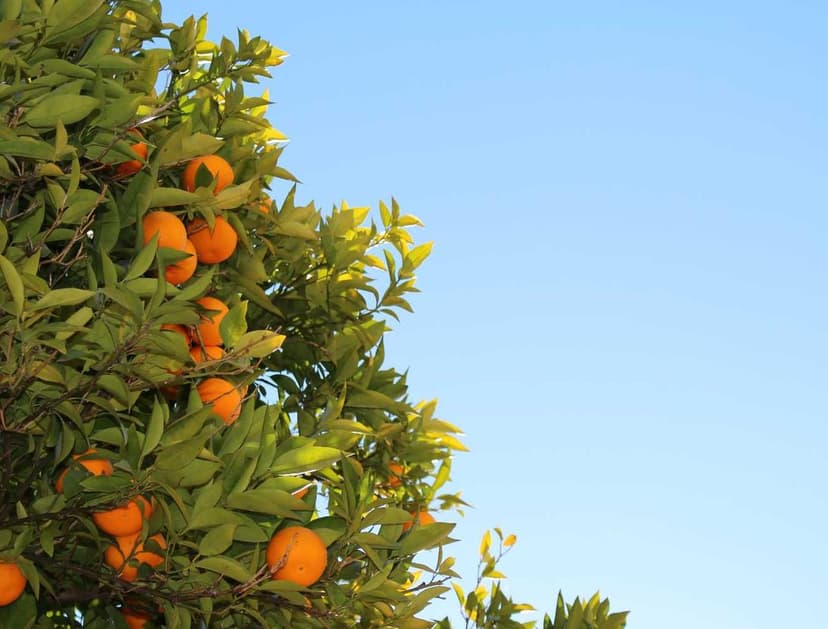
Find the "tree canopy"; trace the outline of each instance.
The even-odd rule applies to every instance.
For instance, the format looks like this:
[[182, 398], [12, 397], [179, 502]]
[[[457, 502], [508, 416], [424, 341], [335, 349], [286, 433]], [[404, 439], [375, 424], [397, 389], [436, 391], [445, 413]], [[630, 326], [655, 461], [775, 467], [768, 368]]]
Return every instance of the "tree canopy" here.
[[[267, 120], [268, 93], [246, 93], [284, 59], [286, 53], [245, 31], [216, 43], [206, 40], [206, 17], [168, 25], [157, 0], [7, 0], [0, 4], [0, 464], [0, 626], [17, 627], [431, 627], [422, 613], [432, 599], [450, 592], [454, 560], [443, 553], [454, 527], [443, 515], [463, 502], [447, 490], [453, 452], [464, 450], [458, 428], [436, 416], [436, 401], [410, 401], [405, 374], [385, 364], [383, 336], [417, 291], [415, 273], [432, 248], [414, 239], [420, 221], [391, 199], [373, 210], [344, 203], [327, 213], [296, 199], [296, 177], [280, 164], [286, 137]], [[457, 585], [469, 622], [500, 627], [519, 610], [495, 587], [485, 608], [479, 588], [467, 596]], [[561, 621], [586, 609], [604, 624], [553, 624], [549, 627], [622, 627], [625, 615], [608, 615], [608, 604], [597, 600], [560, 610]], [[422, 564], [417, 553], [434, 548], [435, 563]], [[498, 577], [486, 547], [487, 575]], [[484, 624], [499, 609], [500, 624]]]

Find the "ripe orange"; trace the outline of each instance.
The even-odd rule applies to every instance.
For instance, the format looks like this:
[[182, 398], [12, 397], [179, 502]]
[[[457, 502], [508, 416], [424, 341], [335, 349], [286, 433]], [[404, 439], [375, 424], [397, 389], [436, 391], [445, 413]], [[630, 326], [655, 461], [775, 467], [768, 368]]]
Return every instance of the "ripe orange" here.
[[427, 511], [420, 511], [415, 514], [412, 514], [412, 520], [403, 524], [403, 532], [410, 530], [413, 526], [416, 519], [419, 523], [419, 526], [423, 526], [434, 523], [436, 521], [434, 517]]
[[188, 234], [198, 255], [198, 261], [207, 264], [216, 264], [226, 260], [235, 252], [238, 241], [238, 236], [235, 230], [224, 217], [217, 216], [212, 231], [205, 220], [201, 218], [194, 219], [188, 226]]
[[[104, 553], [104, 562], [118, 572], [119, 579], [129, 582], [134, 581], [138, 575], [138, 566], [132, 564], [146, 564], [154, 568], [163, 563], [164, 557], [152, 551], [144, 550], [144, 543], [138, 539], [138, 532], [130, 535], [116, 537], [116, 543], [107, 547]], [[160, 533], [149, 537], [162, 549], [166, 549], [166, 541]]]
[[124, 608], [122, 612], [122, 616], [126, 624], [129, 629], [143, 629], [146, 627], [146, 623], [151, 620], [152, 617], [146, 612]]
[[203, 403], [212, 407], [212, 412], [219, 416], [225, 424], [229, 425], [235, 422], [241, 413], [242, 394], [234, 384], [222, 378], [210, 377], [201, 382], [196, 388]]
[[272, 198], [267, 197], [259, 204], [258, 208], [261, 213], [266, 214], [270, 212], [270, 210], [273, 206], [273, 202]]
[[203, 164], [213, 176], [215, 182], [213, 192], [217, 194], [226, 187], [234, 182], [234, 174], [232, 168], [226, 160], [216, 155], [206, 155], [195, 158], [188, 163], [183, 172], [181, 181], [183, 186], [187, 191], [192, 192], [196, 189], [196, 177], [199, 167]]
[[153, 509], [152, 504], [143, 497], [139, 495], [137, 498], [128, 502], [122, 506], [105, 511], [94, 513], [92, 517], [95, 524], [102, 531], [115, 537], [137, 534], [141, 530], [144, 520], [150, 519]]
[[187, 239], [183, 250], [189, 254], [190, 256], [167, 266], [165, 270], [165, 279], [172, 284], [177, 285], [184, 283], [192, 277], [196, 269], [198, 262], [197, 250], [191, 240]]
[[[110, 461], [106, 459], [91, 458], [87, 458], [88, 455], [94, 454], [97, 450], [89, 449], [80, 454], [73, 455], [73, 460], [94, 475], [98, 475], [111, 476], [113, 472], [113, 467]], [[57, 493], [63, 493], [63, 487], [64, 479], [69, 470], [67, 465], [58, 478], [55, 485]]]
[[143, 219], [143, 241], [145, 246], [157, 232], [159, 234], [158, 241], [158, 247], [166, 247], [181, 250], [185, 250], [187, 238], [187, 232], [183, 222], [174, 214], [163, 210], [158, 210], [146, 214]]
[[18, 566], [14, 563], [4, 562], [0, 562], [0, 607], [8, 605], [19, 598], [26, 586], [27, 580]]
[[402, 465], [396, 462], [390, 462], [387, 467], [388, 467], [389, 475], [387, 485], [391, 488], [398, 488], [402, 486], [402, 476], [404, 472], [404, 469]]
[[225, 355], [224, 350], [219, 346], [209, 346], [195, 346], [191, 348], [190, 355], [194, 363], [197, 365], [203, 362], [208, 361], [221, 360]]
[[212, 313], [208, 312], [201, 315], [201, 321], [197, 327], [196, 334], [193, 338], [193, 342], [203, 345], [208, 345], [219, 346], [223, 345], [219, 327], [222, 320], [229, 310], [227, 306], [217, 298], [207, 296], [199, 299], [195, 302], [202, 306], [206, 311], [217, 311]]
[[327, 553], [325, 545], [321, 538], [313, 531], [307, 528], [299, 526], [290, 526], [279, 531], [271, 538], [266, 550], [266, 560], [273, 579], [287, 580], [306, 588], [314, 583], [323, 575], [327, 562]]
[[120, 177], [125, 177], [130, 176], [141, 170], [142, 167], [148, 156], [148, 147], [146, 143], [142, 142], [131, 144], [130, 149], [142, 159], [128, 160], [118, 165], [117, 170], [117, 175]]

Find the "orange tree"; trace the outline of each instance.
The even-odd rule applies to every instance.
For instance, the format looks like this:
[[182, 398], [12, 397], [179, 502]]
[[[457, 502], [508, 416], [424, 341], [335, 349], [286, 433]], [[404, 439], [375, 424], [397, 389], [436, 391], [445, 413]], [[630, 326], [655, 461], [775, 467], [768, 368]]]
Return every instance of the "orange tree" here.
[[[181, 25], [163, 23], [159, 0], [6, 0], [0, 4], [0, 464], [0, 627], [232, 627], [431, 626], [417, 617], [430, 600], [449, 591], [453, 560], [442, 554], [453, 528], [439, 513], [460, 503], [458, 496], [439, 492], [449, 477], [452, 451], [463, 449], [454, 426], [436, 417], [434, 402], [411, 403], [404, 375], [384, 364], [383, 335], [415, 290], [415, 271], [431, 250], [429, 243], [415, 245], [410, 230], [420, 222], [392, 201], [372, 212], [343, 204], [326, 215], [295, 200], [292, 175], [279, 164], [284, 136], [265, 119], [267, 96], [248, 96], [243, 89], [281, 63], [285, 53], [244, 31], [217, 44], [205, 40], [206, 20], [189, 18]], [[487, 613], [476, 596], [466, 601], [467, 612], [483, 623]], [[417, 552], [437, 548], [433, 566], [417, 562]]]

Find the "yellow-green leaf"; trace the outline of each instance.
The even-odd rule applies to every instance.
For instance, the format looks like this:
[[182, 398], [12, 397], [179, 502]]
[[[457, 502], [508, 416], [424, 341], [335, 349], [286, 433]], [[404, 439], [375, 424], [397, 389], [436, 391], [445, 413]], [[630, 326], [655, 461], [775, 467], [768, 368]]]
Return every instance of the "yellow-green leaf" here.
[[341, 458], [342, 452], [335, 448], [316, 446], [303, 446], [296, 449], [290, 450], [277, 458], [271, 468], [271, 474], [297, 474], [311, 472], [333, 464]]
[[24, 308], [24, 288], [22, 280], [13, 263], [4, 256], [0, 255], [0, 269], [11, 294], [14, 307], [14, 313], [16, 317], [20, 317]]
[[241, 336], [233, 347], [234, 351], [245, 357], [263, 358], [280, 348], [287, 336], [267, 330], [256, 330], [247, 333]]

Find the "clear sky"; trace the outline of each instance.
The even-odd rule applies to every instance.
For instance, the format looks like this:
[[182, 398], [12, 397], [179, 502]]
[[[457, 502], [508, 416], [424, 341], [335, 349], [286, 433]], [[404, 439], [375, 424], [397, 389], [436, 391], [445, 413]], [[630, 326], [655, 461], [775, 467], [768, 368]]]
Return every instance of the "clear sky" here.
[[167, 0], [167, 18], [179, 19], [190, 11], [208, 12], [212, 39], [244, 27], [292, 53], [271, 82], [271, 121], [292, 138], [282, 163], [305, 182], [299, 196], [328, 208], [343, 198], [359, 206], [394, 196], [427, 224], [420, 237], [437, 243], [422, 271], [414, 309], [388, 337], [390, 361], [409, 372], [415, 398], [440, 397], [440, 416], [464, 427], [472, 452], [457, 458], [453, 484], [475, 507], [459, 522], [454, 552], [470, 586], [480, 535], [494, 525], [518, 534], [518, 544], [503, 564], [514, 598], [551, 611], [558, 588], [570, 599], [600, 589], [618, 609], [631, 609], [632, 629], [753, 629], [825, 626], [823, 602], [828, 585], [828, 459], [828, 291], [828, 224], [826, 80], [825, 2], [650, 2], [452, 1], [319, 3], [203, 0], [197, 3]]

